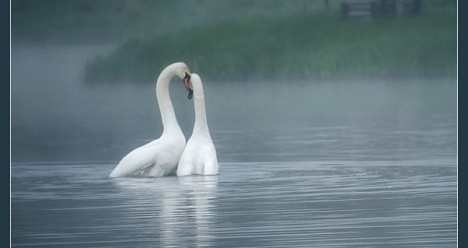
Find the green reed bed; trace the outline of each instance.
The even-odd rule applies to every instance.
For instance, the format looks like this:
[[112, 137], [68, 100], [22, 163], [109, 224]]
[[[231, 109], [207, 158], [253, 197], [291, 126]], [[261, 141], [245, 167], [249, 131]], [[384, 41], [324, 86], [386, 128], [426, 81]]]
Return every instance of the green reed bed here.
[[206, 24], [144, 39], [135, 39], [128, 41], [108, 56], [96, 58], [88, 63], [85, 77], [87, 81], [109, 81], [122, 80], [143, 81], [154, 80], [163, 67], [175, 61], [185, 61], [192, 70], [209, 79], [223, 81], [278, 80], [331, 80], [371, 78], [409, 78], [432, 77], [452, 77], [456, 75], [457, 59], [456, 5], [427, 6], [419, 16], [403, 16], [374, 20], [341, 20], [336, 12], [328, 12], [321, 14], [302, 13], [277, 16], [259, 16], [242, 19]]

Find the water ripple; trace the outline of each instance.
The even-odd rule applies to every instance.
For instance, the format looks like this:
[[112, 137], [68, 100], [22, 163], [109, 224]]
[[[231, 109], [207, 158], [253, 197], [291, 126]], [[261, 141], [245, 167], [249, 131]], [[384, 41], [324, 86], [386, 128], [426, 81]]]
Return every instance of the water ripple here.
[[48, 247], [286, 247], [456, 247], [456, 168], [449, 166], [454, 161], [441, 159], [435, 160], [346, 162], [342, 161], [270, 163], [223, 163], [218, 177], [185, 177], [109, 179], [105, 177], [114, 165], [108, 164], [13, 164], [12, 169], [12, 247], [44, 246]]

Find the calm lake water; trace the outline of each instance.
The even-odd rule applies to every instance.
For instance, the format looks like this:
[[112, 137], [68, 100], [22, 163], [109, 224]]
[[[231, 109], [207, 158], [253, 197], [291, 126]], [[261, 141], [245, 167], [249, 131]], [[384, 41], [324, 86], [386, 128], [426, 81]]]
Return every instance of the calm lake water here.
[[[12, 88], [11, 243], [13, 247], [436, 247], [457, 247], [457, 92], [456, 79], [382, 82], [341, 82], [331, 83], [309, 82], [220, 83], [204, 80], [209, 125], [220, 165], [219, 176], [108, 179], [108, 175], [122, 157], [135, 148], [159, 137], [162, 127], [155, 98], [154, 83], [87, 85], [80, 80], [87, 60], [98, 54], [106, 53], [111, 47], [90, 46], [74, 47], [22, 47], [12, 47]], [[171, 83], [171, 95], [179, 122], [188, 139], [194, 120], [193, 106], [180, 80]], [[155, 69], [155, 78], [161, 72]]]

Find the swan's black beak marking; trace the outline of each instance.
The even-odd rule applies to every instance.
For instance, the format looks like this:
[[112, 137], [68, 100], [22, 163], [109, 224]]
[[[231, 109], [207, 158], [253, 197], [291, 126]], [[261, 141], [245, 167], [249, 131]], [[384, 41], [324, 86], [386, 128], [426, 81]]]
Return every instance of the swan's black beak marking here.
[[192, 99], [193, 95], [193, 91], [190, 87], [190, 75], [186, 72], [185, 71], [185, 75], [183, 79], [184, 84], [187, 90], [188, 92], [189, 90], [188, 99]]
[[193, 90], [191, 89], [189, 89], [188, 99], [192, 99], [193, 95]]

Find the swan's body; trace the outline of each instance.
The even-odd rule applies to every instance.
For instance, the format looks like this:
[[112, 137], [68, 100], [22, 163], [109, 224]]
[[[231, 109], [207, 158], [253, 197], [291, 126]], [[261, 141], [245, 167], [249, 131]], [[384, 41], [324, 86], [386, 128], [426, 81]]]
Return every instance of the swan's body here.
[[197, 174], [200, 175], [218, 175], [218, 167], [219, 167], [215, 148], [211, 138], [207, 122], [203, 86], [200, 77], [196, 74], [192, 72], [190, 81], [193, 92], [195, 115], [195, 122], [192, 134], [187, 143], [180, 159], [176, 174], [179, 176], [185, 176]]
[[186, 142], [185, 137], [177, 121], [169, 93], [169, 85], [171, 78], [177, 75], [185, 80], [189, 72], [188, 67], [183, 63], [174, 63], [165, 68], [159, 76], [156, 85], [156, 94], [163, 125], [163, 132], [160, 138], [138, 148], [131, 152], [123, 158], [112, 172], [109, 177], [141, 176], [152, 177], [158, 177], [167, 175], [175, 172], [181, 155], [184, 149]]

